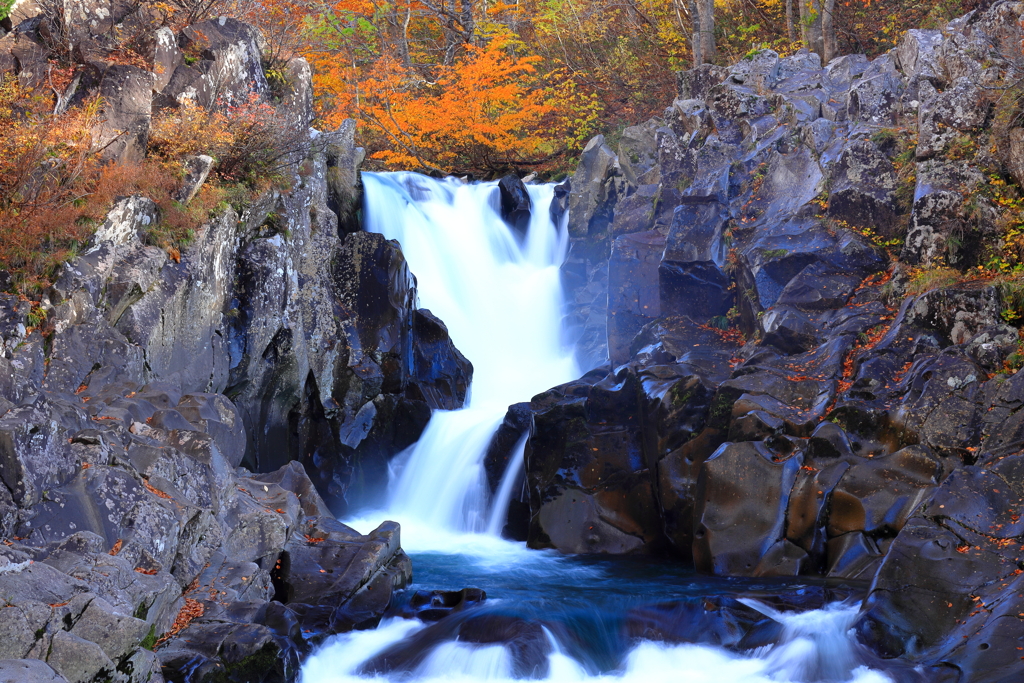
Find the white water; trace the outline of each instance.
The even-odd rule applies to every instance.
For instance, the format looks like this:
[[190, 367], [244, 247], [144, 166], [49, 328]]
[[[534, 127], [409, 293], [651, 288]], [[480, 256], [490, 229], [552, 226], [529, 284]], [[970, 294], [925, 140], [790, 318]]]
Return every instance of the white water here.
[[419, 303], [444, 321], [457, 348], [473, 363], [474, 370], [470, 397], [464, 410], [435, 412], [421, 440], [397, 460], [386, 515], [412, 531], [409, 526], [461, 532], [487, 531], [489, 503], [482, 460], [488, 442], [511, 405], [579, 375], [570, 349], [561, 348], [562, 297], [559, 268], [568, 244], [565, 227], [552, 225], [547, 209], [554, 193], [550, 186], [529, 186], [534, 209], [525, 241], [521, 244], [496, 212], [497, 184], [465, 184], [455, 179], [441, 181], [414, 174], [365, 174], [365, 229], [399, 241], [418, 286]]
[[[489, 499], [482, 464], [484, 451], [509, 406], [579, 375], [570, 350], [560, 347], [562, 296], [558, 269], [566, 250], [565, 228], [552, 225], [547, 212], [553, 191], [548, 187], [530, 186], [534, 219], [522, 245], [500, 219], [493, 204], [495, 184], [467, 185], [454, 180], [438, 181], [411, 174], [366, 174], [365, 228], [399, 241], [418, 283], [419, 303], [445, 322], [456, 345], [475, 365], [471, 396], [463, 411], [436, 411], [419, 442], [395, 459], [387, 507], [346, 523], [365, 532], [386, 518], [402, 523], [402, 545], [408, 552], [452, 559], [490, 585], [499, 577], [503, 583], [554, 596], [571, 594], [574, 587], [613, 586], [617, 579], [598, 568], [577, 564], [550, 551], [532, 551], [496, 536], [522, 465], [524, 440], [520, 440], [493, 502]], [[779, 614], [756, 607], [784, 625], [783, 639], [776, 645], [741, 654], [710, 646], [638, 642], [612, 671], [594, 671], [568, 654], [549, 631], [548, 681], [621, 681], [625, 683], [740, 683], [831, 682], [882, 683], [888, 677], [858, 665], [850, 629], [856, 615], [855, 607], [835, 606], [802, 614]], [[359, 668], [367, 660], [427, 626], [416, 620], [390, 619], [375, 630], [343, 634], [332, 638], [304, 663], [300, 683], [342, 683], [389, 678], [359, 676]], [[507, 647], [450, 641], [438, 644], [414, 671], [394, 675], [390, 681], [512, 681], [512, 657]], [[503, 602], [501, 597], [492, 595], [487, 604]]]
[[[626, 656], [619, 669], [608, 672], [591, 672], [563, 651], [557, 641], [548, 633], [551, 648], [548, 675], [542, 680], [564, 683], [804, 683], [812, 682], [891, 683], [887, 675], [855, 664], [853, 636], [846, 632], [856, 616], [857, 608], [835, 606], [828, 609], [793, 615], [782, 615], [787, 634], [780, 644], [741, 654], [705, 645], [640, 642]], [[351, 632], [336, 637], [304, 663], [300, 683], [351, 683], [389, 679], [360, 677], [357, 670], [362, 663], [423, 628], [423, 624], [414, 620], [393, 619], [383, 622], [376, 631]], [[394, 676], [396, 680], [432, 683], [446, 681], [491, 681], [503, 683], [513, 681], [511, 656], [504, 646], [474, 646], [468, 643], [448, 642], [440, 645], [410, 674]], [[793, 636], [789, 631], [794, 620], [813, 625], [814, 635]], [[837, 623], [846, 623], [847, 629], [836, 630]]]

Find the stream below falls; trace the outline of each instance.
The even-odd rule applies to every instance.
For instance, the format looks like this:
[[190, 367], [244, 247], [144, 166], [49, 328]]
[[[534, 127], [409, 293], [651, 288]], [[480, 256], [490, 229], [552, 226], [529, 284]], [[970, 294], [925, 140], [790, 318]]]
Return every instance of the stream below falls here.
[[562, 327], [563, 297], [559, 272], [568, 244], [565, 226], [553, 224], [548, 209], [554, 193], [551, 185], [528, 186], [534, 211], [525, 237], [518, 236], [500, 219], [497, 183], [465, 184], [455, 179], [437, 180], [410, 173], [365, 174], [364, 228], [399, 241], [418, 285], [419, 304], [444, 321], [456, 346], [475, 366], [470, 396], [462, 411], [435, 411], [421, 439], [393, 460], [386, 506], [342, 521], [365, 534], [386, 518], [402, 524], [402, 544], [414, 564], [414, 584], [397, 595], [390, 614], [400, 615], [416, 591], [483, 589], [486, 600], [433, 622], [387, 615], [377, 629], [333, 636], [302, 665], [301, 683], [335, 683], [345, 681], [497, 681], [529, 678], [557, 681], [671, 681], [729, 683], [770, 681], [871, 683], [894, 680], [857, 644], [851, 632], [862, 588], [808, 581], [739, 579], [699, 576], [669, 560], [560, 555], [499, 538], [510, 499], [522, 485], [522, 440], [496, 493], [487, 490], [483, 454], [509, 406], [581, 375]]

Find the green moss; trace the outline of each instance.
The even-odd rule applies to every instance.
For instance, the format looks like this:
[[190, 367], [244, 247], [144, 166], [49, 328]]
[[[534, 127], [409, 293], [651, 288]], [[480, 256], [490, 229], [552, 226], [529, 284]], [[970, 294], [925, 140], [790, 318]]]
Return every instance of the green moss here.
[[279, 649], [272, 643], [268, 643], [262, 649], [238, 662], [232, 664], [224, 663], [222, 669], [220, 669], [207, 679], [211, 683], [236, 683], [263, 680], [267, 677], [268, 672], [280, 667]]
[[[149, 650], [153, 650], [158, 639], [155, 630], [155, 624], [152, 624], [148, 633], [144, 639], [140, 643], [140, 647]], [[148, 613], [148, 606], [146, 610]]]

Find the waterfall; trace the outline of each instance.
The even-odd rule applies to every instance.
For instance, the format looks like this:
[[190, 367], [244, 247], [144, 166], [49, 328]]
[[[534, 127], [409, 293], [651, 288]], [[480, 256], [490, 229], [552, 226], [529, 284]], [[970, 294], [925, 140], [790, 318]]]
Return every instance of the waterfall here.
[[[744, 604], [777, 622], [779, 636], [771, 643], [744, 652], [715, 645], [634, 639], [622, 629], [636, 608], [722, 592], [722, 584], [708, 583], [672, 562], [616, 563], [532, 550], [499, 538], [504, 511], [521, 476], [526, 437], [518, 440], [503, 478], [491, 501], [483, 468], [484, 453], [508, 406], [578, 376], [570, 349], [562, 348], [560, 322], [563, 300], [558, 270], [567, 246], [565, 226], [554, 226], [548, 216], [551, 187], [529, 187], [534, 213], [525, 237], [519, 238], [499, 219], [496, 185], [431, 179], [409, 173], [365, 174], [365, 228], [399, 241], [418, 283], [419, 303], [445, 322], [455, 344], [475, 365], [468, 405], [458, 411], [435, 411], [421, 439], [394, 460], [386, 510], [366, 511], [364, 519], [344, 520], [357, 529], [371, 529], [385, 517], [403, 524], [402, 546], [413, 555], [415, 589], [457, 589], [471, 585], [488, 591], [485, 603], [429, 624], [415, 619], [385, 618], [376, 629], [335, 635], [304, 662], [299, 683], [511, 681], [524, 674], [554, 682], [693, 683], [883, 683], [890, 678], [861, 664], [850, 627], [858, 614], [855, 606], [837, 605], [802, 613], [782, 613], [745, 598]], [[388, 670], [387, 662], [405, 662], [403, 667]]]
[[[550, 217], [552, 186], [528, 186], [534, 211], [524, 239], [516, 235], [499, 217], [497, 183], [466, 184], [456, 179], [437, 180], [410, 173], [379, 174], [365, 173], [365, 229], [398, 241], [417, 281], [419, 307], [427, 308], [444, 321], [457, 348], [473, 363], [474, 372], [467, 406], [457, 411], [435, 411], [421, 439], [395, 461], [386, 514], [408, 527], [428, 528], [431, 532], [483, 532], [501, 525], [488, 523], [500, 510], [491, 513], [482, 457], [509, 406], [579, 375], [570, 349], [562, 348], [561, 321], [563, 302], [559, 268], [567, 248], [566, 226], [555, 226]], [[503, 495], [506, 507], [513, 481]]]

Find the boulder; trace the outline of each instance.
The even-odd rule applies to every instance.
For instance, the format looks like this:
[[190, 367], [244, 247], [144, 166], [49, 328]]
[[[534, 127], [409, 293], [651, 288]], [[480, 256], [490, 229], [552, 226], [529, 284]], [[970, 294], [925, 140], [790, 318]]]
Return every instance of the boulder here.
[[178, 64], [155, 104], [162, 106], [175, 106], [187, 100], [205, 108], [243, 105], [248, 102], [251, 94], [259, 98], [265, 98], [270, 88], [262, 69], [260, 36], [255, 28], [238, 20], [224, 16], [190, 25], [178, 36], [178, 45], [185, 55], [183, 63]]
[[149, 137], [154, 83], [154, 77], [152, 73], [135, 66], [125, 65], [112, 65], [105, 70], [99, 85], [101, 108], [99, 114], [101, 122], [93, 132], [94, 145], [101, 149], [101, 155], [104, 160], [129, 165], [139, 164], [145, 156]]
[[47, 664], [37, 659], [6, 659], [0, 661], [0, 683], [67, 683], [67, 679], [57, 673]]
[[511, 174], [503, 177], [498, 183], [500, 210], [501, 217], [520, 239], [525, 239], [526, 234], [529, 227], [532, 203], [526, 187], [517, 175]]
[[[800, 456], [781, 458], [756, 441], [723, 445], [703, 463], [697, 483], [695, 503], [694, 561], [698, 569], [716, 574], [745, 576], [798, 574], [806, 553], [795, 546], [789, 549], [777, 545], [788, 543], [784, 538], [786, 514], [790, 493], [801, 465]], [[776, 553], [782, 553], [790, 558], [780, 563]]]
[[213, 167], [214, 161], [212, 157], [205, 155], [197, 155], [186, 158], [184, 165], [185, 176], [182, 184], [175, 194], [175, 200], [184, 205], [188, 204], [197, 194], [206, 180]]
[[569, 234], [573, 237], [583, 237], [604, 233], [613, 218], [615, 204], [618, 199], [623, 178], [617, 155], [605, 144], [603, 136], [599, 135], [589, 141], [581, 154], [580, 163], [571, 180], [572, 191], [569, 196]]

